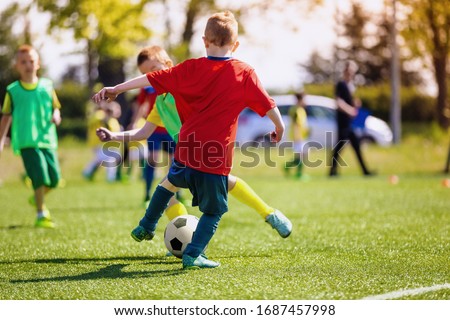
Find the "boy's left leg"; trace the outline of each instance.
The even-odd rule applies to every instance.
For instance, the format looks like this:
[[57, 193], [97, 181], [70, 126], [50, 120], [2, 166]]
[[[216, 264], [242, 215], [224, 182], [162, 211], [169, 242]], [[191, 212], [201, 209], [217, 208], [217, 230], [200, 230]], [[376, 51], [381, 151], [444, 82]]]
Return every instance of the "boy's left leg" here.
[[239, 178], [231, 175], [228, 176], [228, 187], [229, 193], [239, 201], [256, 210], [261, 217], [275, 229], [276, 229], [280, 236], [284, 238], [288, 237], [292, 230], [292, 222], [278, 210], [271, 207], [262, 199], [255, 192], [246, 182]]
[[154, 237], [154, 233], [156, 229], [157, 224], [168, 204], [170, 200], [174, 195], [178, 188], [171, 184], [166, 178], [161, 184], [157, 186], [144, 216], [140, 221], [138, 226], [131, 232], [131, 235], [134, 240], [139, 242], [143, 240], [150, 240]]

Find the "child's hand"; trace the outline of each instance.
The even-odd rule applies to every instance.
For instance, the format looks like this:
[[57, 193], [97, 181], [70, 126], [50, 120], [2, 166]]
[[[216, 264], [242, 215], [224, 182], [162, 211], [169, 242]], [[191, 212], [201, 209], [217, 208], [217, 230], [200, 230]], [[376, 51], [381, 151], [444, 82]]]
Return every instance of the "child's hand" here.
[[354, 99], [354, 107], [357, 108], [361, 108], [362, 106], [362, 102], [360, 98], [356, 97]]
[[59, 109], [54, 109], [52, 116], [52, 120], [51, 121], [57, 126], [59, 126], [61, 122], [61, 118], [60, 111]]
[[96, 94], [92, 97], [92, 100], [98, 104], [99, 103], [103, 100], [107, 99], [107, 102], [110, 102], [116, 99], [119, 93], [115, 88], [116, 87], [105, 87], [102, 89]]
[[96, 130], [96, 133], [99, 139], [103, 142], [105, 142], [113, 140], [113, 136], [112, 132], [105, 128], [101, 127]]

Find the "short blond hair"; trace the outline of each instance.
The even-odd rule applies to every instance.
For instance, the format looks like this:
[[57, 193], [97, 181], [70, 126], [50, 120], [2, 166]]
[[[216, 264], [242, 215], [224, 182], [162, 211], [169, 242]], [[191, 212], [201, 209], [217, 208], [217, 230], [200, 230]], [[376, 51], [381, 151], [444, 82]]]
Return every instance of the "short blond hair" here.
[[143, 48], [138, 55], [137, 60], [137, 64], [138, 66], [150, 59], [155, 59], [168, 67], [173, 67], [173, 62], [166, 51], [162, 48], [162, 47], [154, 45], [156, 46], [151, 46]]
[[27, 44], [22, 44], [24, 45], [20, 45], [16, 52], [15, 56], [16, 60], [18, 56], [20, 54], [26, 53], [33, 54], [39, 59], [39, 55], [36, 49], [32, 46]]
[[219, 47], [222, 47], [228, 45], [233, 44], [237, 41], [238, 33], [238, 23], [233, 14], [229, 11], [223, 11], [225, 12], [214, 13], [208, 20], [205, 29], [205, 40]]

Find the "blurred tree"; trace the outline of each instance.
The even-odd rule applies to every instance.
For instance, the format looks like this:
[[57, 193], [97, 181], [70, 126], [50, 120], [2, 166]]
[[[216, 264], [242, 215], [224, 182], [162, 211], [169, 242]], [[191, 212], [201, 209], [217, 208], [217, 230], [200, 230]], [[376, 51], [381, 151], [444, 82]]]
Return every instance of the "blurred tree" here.
[[448, 89], [450, 45], [450, 0], [400, 0], [403, 6], [402, 11], [404, 15], [400, 22], [403, 26], [402, 31], [402, 35], [407, 42], [413, 56], [421, 56], [430, 61], [433, 69], [438, 91], [436, 108], [440, 126], [448, 129], [450, 120], [450, 107], [448, 93]]
[[[88, 78], [88, 86], [92, 91], [97, 78], [105, 85], [116, 84], [125, 80], [124, 64], [127, 58], [136, 54], [137, 46], [149, 38], [151, 34], [150, 30], [145, 27], [143, 23], [146, 17], [144, 7], [151, 0], [103, 0], [99, 1], [81, 0], [62, 1], [44, 0], [37, 0], [38, 7], [42, 10], [51, 13], [49, 32], [54, 33], [62, 29], [72, 29], [75, 40], [85, 41], [87, 60], [86, 71]], [[128, 105], [124, 95], [119, 95], [118, 100], [124, 110]]]
[[75, 40], [81, 41], [85, 42], [87, 57], [87, 72], [90, 86], [94, 83], [96, 79], [98, 61], [100, 57], [107, 57], [117, 59], [123, 59], [135, 54], [139, 43], [143, 42], [149, 38], [151, 34], [150, 30], [144, 27], [143, 21], [146, 17], [144, 7], [150, 0], [135, 1], [131, 0], [103, 0], [99, 1], [79, 0], [73, 0], [64, 2], [49, 0], [38, 0], [37, 3], [39, 8], [50, 13], [51, 17], [49, 28], [49, 33], [56, 33], [61, 29], [72, 29]]
[[[337, 18], [338, 20], [338, 32], [341, 43], [337, 44], [337, 59], [342, 60], [351, 59], [358, 63], [359, 67], [358, 73], [364, 77], [363, 81], [367, 84], [378, 84], [385, 83], [390, 81], [390, 74], [392, 53], [390, 49], [390, 31], [392, 22], [385, 12], [379, 15], [375, 15], [366, 11], [361, 2], [352, 1], [350, 11]], [[423, 81], [420, 73], [415, 70], [408, 70], [405, 63], [410, 59], [414, 59], [416, 57], [410, 57], [402, 56], [400, 66], [402, 84], [406, 86], [420, 85]]]
[[0, 105], [2, 104], [6, 90], [6, 86], [18, 78], [13, 66], [14, 56], [18, 46], [24, 43], [31, 43], [31, 38], [29, 34], [29, 30], [25, 28], [23, 33], [17, 34], [18, 35], [12, 33], [13, 27], [17, 20], [26, 16], [27, 9], [21, 8], [16, 2], [2, 11], [0, 15], [0, 65], [2, 66], [0, 69]]
[[300, 65], [308, 74], [305, 82], [308, 83], [322, 84], [327, 83], [332, 83], [334, 79], [333, 77], [334, 69], [333, 61], [329, 59], [322, 57], [318, 51], [313, 51], [309, 58], [309, 60], [305, 63], [301, 63]]

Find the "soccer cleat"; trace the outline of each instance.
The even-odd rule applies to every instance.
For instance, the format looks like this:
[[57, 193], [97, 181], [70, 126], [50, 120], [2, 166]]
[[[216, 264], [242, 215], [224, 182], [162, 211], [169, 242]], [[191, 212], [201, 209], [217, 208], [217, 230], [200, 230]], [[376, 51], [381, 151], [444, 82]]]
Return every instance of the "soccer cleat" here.
[[205, 255], [201, 255], [196, 258], [192, 257], [188, 255], [184, 254], [182, 258], [183, 268], [184, 269], [194, 269], [211, 268], [215, 268], [220, 266], [220, 263], [210, 260], [207, 259]]
[[148, 241], [152, 240], [155, 234], [153, 233], [155, 232], [149, 232], [146, 230], [141, 226], [137, 226], [136, 228], [132, 230], [131, 235], [131, 236], [135, 241], [140, 242], [143, 240], [147, 240]]
[[82, 172], [82, 175], [85, 180], [89, 181], [93, 181], [93, 175], [86, 172]]
[[292, 229], [292, 225], [291, 221], [278, 210], [275, 210], [273, 213], [268, 215], [265, 220], [269, 224], [277, 231], [282, 238], [287, 238], [291, 233]]
[[51, 219], [50, 217], [46, 216], [38, 218], [37, 218], [35, 222], [35, 227], [48, 228], [55, 228], [55, 224], [54, 223]]

